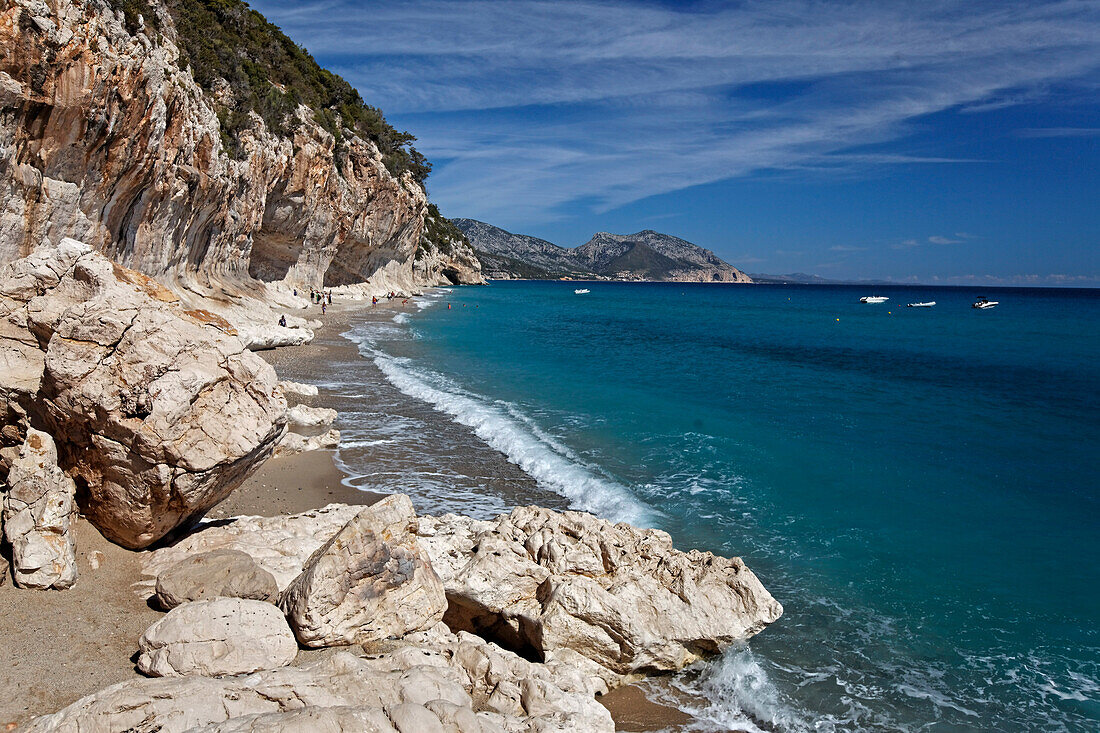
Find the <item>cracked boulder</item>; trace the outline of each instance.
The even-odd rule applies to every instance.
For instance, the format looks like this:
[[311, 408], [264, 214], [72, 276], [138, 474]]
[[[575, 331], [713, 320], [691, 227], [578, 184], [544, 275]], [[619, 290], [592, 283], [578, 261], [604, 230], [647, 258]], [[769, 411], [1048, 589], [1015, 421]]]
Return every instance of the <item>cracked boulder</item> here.
[[234, 490], [254, 468], [271, 454], [285, 428], [286, 403], [272, 367], [250, 352], [225, 321], [207, 311], [183, 309], [175, 295], [149, 277], [114, 264], [78, 241], [64, 240], [56, 247], [44, 245], [27, 257], [0, 267], [0, 361], [15, 367], [0, 377], [0, 399], [21, 405], [31, 423], [46, 426], [57, 440], [60, 465], [78, 480], [81, 511], [107, 538], [132, 550], [147, 547], [178, 526], [191, 523]]
[[194, 675], [217, 676], [242, 674], [285, 666], [294, 661], [298, 651], [298, 646], [285, 618], [274, 605], [262, 601], [223, 597], [186, 603], [175, 608], [147, 629], [139, 641], [138, 669], [145, 674], [160, 677]]
[[274, 602], [278, 594], [278, 588], [274, 576], [259, 566], [251, 556], [239, 550], [221, 549], [190, 556], [165, 570], [157, 577], [155, 595], [160, 606], [168, 611], [190, 601], [218, 598], [238, 598]]
[[519, 507], [491, 522], [454, 515], [420, 518], [420, 542], [444, 584], [450, 607], [444, 621], [452, 628], [474, 632], [537, 658], [563, 660], [590, 671], [613, 687], [632, 677], [653, 672], [674, 671], [758, 632], [780, 617], [783, 609], [739, 558], [727, 558], [696, 550], [684, 553], [675, 549], [667, 532], [617, 524], [580, 512], [558, 512], [538, 507]]
[[70, 529], [75, 509], [75, 484], [57, 465], [57, 454], [54, 442], [48, 434], [31, 429], [16, 460], [11, 465], [8, 476], [9, 489], [3, 497], [3, 521], [4, 539], [11, 544], [15, 583], [20, 587], [35, 589], [67, 589], [78, 579], [74, 543]]
[[376, 641], [402, 636], [432, 627], [443, 618], [447, 603], [442, 584], [416, 540], [417, 520], [410, 500], [406, 495], [394, 494], [361, 511], [306, 561], [303, 571], [283, 593], [280, 603], [301, 644], [312, 647], [335, 646]]

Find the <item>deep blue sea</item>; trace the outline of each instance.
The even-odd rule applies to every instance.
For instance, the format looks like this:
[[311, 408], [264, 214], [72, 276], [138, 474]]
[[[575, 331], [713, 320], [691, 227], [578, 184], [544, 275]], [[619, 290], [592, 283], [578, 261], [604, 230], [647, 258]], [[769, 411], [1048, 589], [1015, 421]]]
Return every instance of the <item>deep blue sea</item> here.
[[[700, 730], [1100, 730], [1100, 291], [1040, 289], [875, 288], [891, 300], [877, 306], [858, 302], [871, 289], [840, 286], [765, 286], [606, 283], [496, 282], [484, 287], [437, 291], [395, 317], [359, 323], [349, 335], [394, 387], [507, 457], [561, 504], [670, 531], [679, 546], [742, 556], [786, 609], [783, 618], [745, 645], [672, 681], [672, 688], [691, 692]], [[489, 515], [515, 502], [502, 482], [426, 470], [402, 485], [423, 508]], [[350, 435], [357, 443], [418, 441], [416, 424], [378, 419]], [[990, 311], [970, 308], [977, 294], [1001, 301]], [[934, 309], [905, 308], [907, 302], [932, 301]]]

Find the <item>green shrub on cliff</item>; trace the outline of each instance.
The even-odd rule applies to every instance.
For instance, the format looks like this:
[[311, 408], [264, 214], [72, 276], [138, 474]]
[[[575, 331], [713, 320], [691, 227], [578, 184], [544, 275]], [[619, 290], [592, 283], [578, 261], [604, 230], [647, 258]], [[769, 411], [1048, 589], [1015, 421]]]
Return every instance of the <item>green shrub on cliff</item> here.
[[469, 246], [469, 243], [464, 233], [450, 220], [442, 216], [435, 204], [428, 204], [425, 219], [425, 226], [422, 232], [421, 244], [416, 253], [416, 259], [420, 259], [426, 249], [434, 249], [445, 255], [452, 255], [459, 244]]
[[[233, 94], [232, 106], [218, 110], [224, 139], [231, 153], [237, 151], [237, 134], [248, 123], [248, 111], [257, 112], [271, 131], [285, 135], [292, 132], [295, 122], [292, 112], [302, 103], [312, 109], [317, 123], [340, 140], [347, 129], [377, 144], [388, 170], [396, 176], [408, 170], [422, 184], [432, 167], [411, 144], [416, 138], [389, 125], [380, 110], [366, 104], [349, 82], [319, 66], [310, 54], [241, 0], [162, 0], [176, 25], [182, 62], [189, 66], [197, 83], [210, 93], [219, 77], [228, 81]], [[109, 0], [124, 16], [130, 30], [136, 29], [138, 15], [155, 28], [158, 21], [147, 0]]]

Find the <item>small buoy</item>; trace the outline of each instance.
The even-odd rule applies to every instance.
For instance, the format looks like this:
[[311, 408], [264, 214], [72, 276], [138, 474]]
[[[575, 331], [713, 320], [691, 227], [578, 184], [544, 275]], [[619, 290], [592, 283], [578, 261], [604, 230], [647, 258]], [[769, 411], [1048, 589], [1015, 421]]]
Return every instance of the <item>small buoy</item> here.
[[840, 319], [838, 318], [836, 320], [838, 323]]

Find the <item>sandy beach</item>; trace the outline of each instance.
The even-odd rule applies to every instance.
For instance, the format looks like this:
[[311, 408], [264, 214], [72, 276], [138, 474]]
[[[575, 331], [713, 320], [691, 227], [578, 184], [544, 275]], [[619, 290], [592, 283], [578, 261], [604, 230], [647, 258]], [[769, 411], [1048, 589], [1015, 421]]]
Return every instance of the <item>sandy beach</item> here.
[[[75, 535], [80, 578], [74, 587], [65, 591], [20, 591], [9, 581], [0, 587], [0, 608], [6, 663], [0, 666], [0, 726], [23, 723], [36, 716], [52, 712], [106, 686], [139, 676], [133, 662], [139, 636], [163, 614], [150, 606], [140, 585], [142, 556], [108, 541], [83, 517], [76, 522]], [[224, 501], [207, 513], [210, 520], [235, 516], [291, 514], [335, 503], [368, 505], [382, 497], [344, 484], [345, 474], [334, 464], [335, 451], [316, 451], [268, 460]], [[325, 365], [354, 353], [354, 345], [340, 337], [352, 318], [371, 317], [365, 306], [337, 306], [329, 309], [313, 344], [261, 352], [283, 378], [298, 381], [323, 380]], [[648, 731], [676, 729], [691, 719], [680, 711], [650, 702], [637, 687], [625, 686], [602, 699], [611, 712], [620, 731]], [[317, 397], [289, 396], [289, 403], [325, 407], [330, 404], [323, 389]], [[300, 651], [297, 663], [315, 658], [319, 651]], [[392, 308], [376, 307], [377, 317], [392, 318]]]

